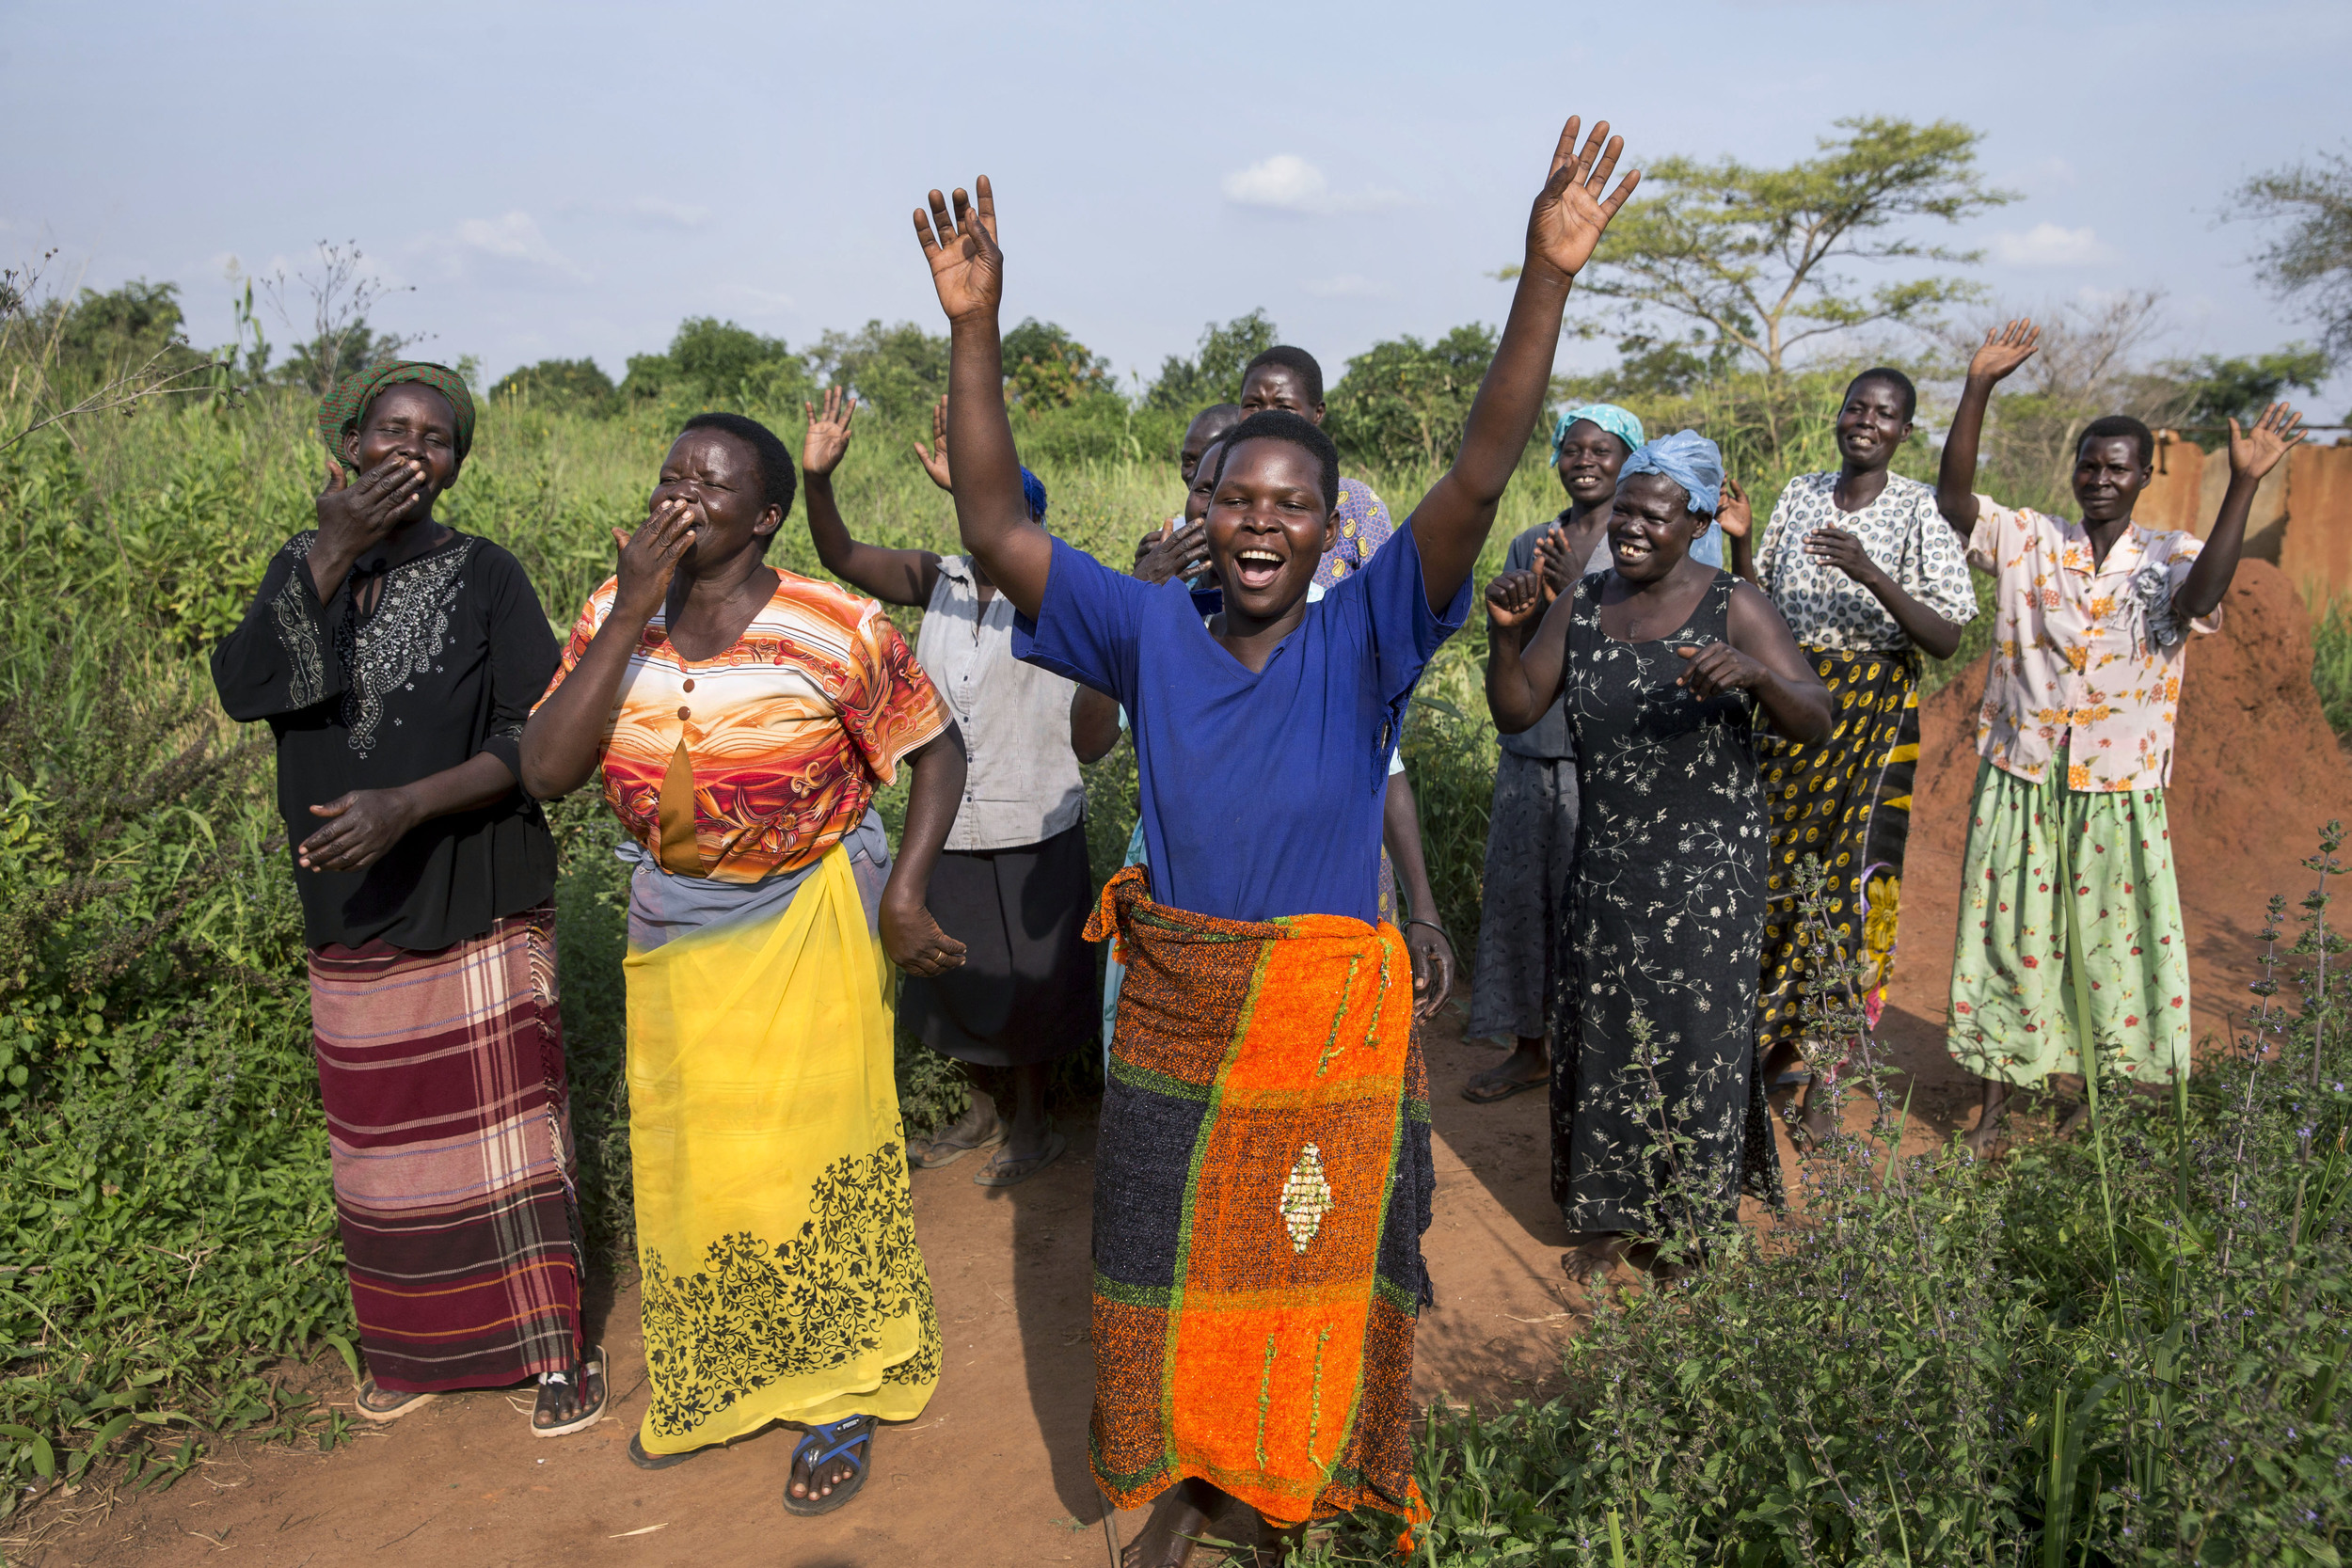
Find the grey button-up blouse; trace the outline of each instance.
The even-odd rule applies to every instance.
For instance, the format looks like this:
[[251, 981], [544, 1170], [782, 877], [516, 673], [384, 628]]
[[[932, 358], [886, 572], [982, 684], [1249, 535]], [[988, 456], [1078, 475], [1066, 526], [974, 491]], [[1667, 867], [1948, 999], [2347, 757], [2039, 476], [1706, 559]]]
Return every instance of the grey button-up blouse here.
[[981, 605], [969, 556], [942, 557], [937, 582], [915, 643], [917, 658], [953, 711], [966, 745], [967, 771], [964, 798], [945, 846], [949, 852], [1005, 849], [1039, 843], [1072, 828], [1083, 816], [1084, 790], [1078, 763], [1071, 744], [1070, 715], [1076, 684], [1015, 658], [1010, 648], [1015, 610], [1000, 592]]

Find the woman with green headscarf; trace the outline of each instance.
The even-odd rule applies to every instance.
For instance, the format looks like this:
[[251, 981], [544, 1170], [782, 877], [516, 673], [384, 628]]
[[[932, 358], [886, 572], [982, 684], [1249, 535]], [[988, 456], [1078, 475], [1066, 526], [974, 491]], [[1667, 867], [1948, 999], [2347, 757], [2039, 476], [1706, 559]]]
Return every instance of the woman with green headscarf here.
[[521, 726], [559, 659], [553, 633], [521, 566], [504, 548], [440, 524], [433, 505], [456, 481], [471, 443], [476, 412], [462, 377], [440, 365], [396, 361], [348, 378], [322, 403], [318, 427], [329, 451], [315, 529], [294, 535], [271, 561], [244, 621], [215, 648], [211, 666], [225, 709], [239, 721], [267, 721], [277, 742], [278, 799], [305, 917], [315, 1050], [328, 1126], [339, 1225], [369, 1375], [355, 1402], [364, 1418], [393, 1420], [444, 1390], [539, 1383], [532, 1431], [549, 1437], [593, 1425], [606, 1402], [600, 1354], [580, 1341], [580, 1246], [553, 944], [554, 847], [539, 806], [517, 789]]

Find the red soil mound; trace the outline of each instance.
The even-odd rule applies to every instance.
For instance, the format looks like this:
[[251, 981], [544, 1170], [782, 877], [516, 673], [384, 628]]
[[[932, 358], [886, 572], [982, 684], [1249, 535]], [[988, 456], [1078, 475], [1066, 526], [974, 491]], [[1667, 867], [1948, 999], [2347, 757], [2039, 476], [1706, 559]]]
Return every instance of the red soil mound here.
[[[2312, 659], [2308, 616], [2289, 579], [2275, 566], [2250, 560], [2241, 564], [2225, 603], [2221, 632], [2194, 640], [2188, 652], [2168, 807], [2191, 951], [2192, 993], [2199, 1035], [2228, 1034], [2227, 1015], [2243, 1009], [2267, 900], [2274, 892], [2288, 895], [2291, 910], [2313, 880], [2299, 862], [2316, 851], [2319, 829], [2332, 817], [2352, 826], [2352, 768], [2324, 718], [2310, 678]], [[1940, 1037], [1956, 917], [1959, 873], [1977, 768], [1976, 716], [1986, 672], [1981, 660], [1922, 705], [1921, 767], [1904, 880], [1905, 901], [1894, 1003]]]

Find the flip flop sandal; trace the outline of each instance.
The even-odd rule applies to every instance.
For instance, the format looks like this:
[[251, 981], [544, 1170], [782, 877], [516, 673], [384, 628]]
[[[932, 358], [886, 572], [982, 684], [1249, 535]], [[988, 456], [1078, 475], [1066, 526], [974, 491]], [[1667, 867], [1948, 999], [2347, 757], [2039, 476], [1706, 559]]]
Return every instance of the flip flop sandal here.
[[1462, 1098], [1473, 1103], [1483, 1104], [1498, 1103], [1522, 1092], [1549, 1087], [1548, 1078], [1534, 1080], [1490, 1080], [1483, 1087], [1466, 1082], [1461, 1091]]
[[1005, 1142], [1009, 1134], [1008, 1125], [1000, 1115], [996, 1118], [991, 1132], [976, 1143], [958, 1143], [943, 1138], [930, 1140], [918, 1155], [910, 1148], [910, 1165], [915, 1170], [939, 1169], [955, 1163], [972, 1152], [996, 1148]]
[[988, 1187], [1009, 1187], [1025, 1181], [1058, 1159], [1067, 1150], [1069, 1139], [1061, 1132], [1049, 1128], [1045, 1148], [1037, 1155], [1021, 1160], [1007, 1160], [1001, 1150], [972, 1179], [974, 1184]]
[[389, 1423], [437, 1399], [438, 1395], [432, 1392], [409, 1392], [396, 1403], [387, 1407], [371, 1408], [367, 1401], [380, 1393], [395, 1393], [399, 1391], [379, 1390], [373, 1379], [370, 1378], [361, 1384], [354, 1406], [363, 1418], [378, 1423]]
[[[583, 1398], [580, 1412], [568, 1422], [551, 1426], [538, 1425], [535, 1407], [531, 1427], [535, 1436], [548, 1438], [559, 1437], [584, 1430], [601, 1420], [607, 1402], [604, 1348], [600, 1345], [592, 1348], [580, 1366], [573, 1370], [580, 1374]], [[550, 1374], [541, 1386], [542, 1397], [549, 1386], [569, 1386], [572, 1377], [572, 1371]]]
[[710, 1448], [724, 1445], [710, 1445], [675, 1453], [652, 1454], [642, 1447], [642, 1433], [632, 1434], [628, 1450], [628, 1459], [636, 1467], [650, 1471], [664, 1470], [683, 1464]]
[[[794, 1450], [793, 1466], [800, 1469], [803, 1455], [811, 1455], [804, 1468], [811, 1481], [837, 1460], [846, 1459], [853, 1467], [853, 1476], [821, 1498], [794, 1499], [787, 1486], [782, 1501], [787, 1513], [807, 1517], [826, 1513], [844, 1506], [861, 1491], [866, 1478], [872, 1441], [878, 1422], [872, 1416], [853, 1416], [833, 1423], [813, 1425]], [[852, 1451], [864, 1448], [865, 1457]]]

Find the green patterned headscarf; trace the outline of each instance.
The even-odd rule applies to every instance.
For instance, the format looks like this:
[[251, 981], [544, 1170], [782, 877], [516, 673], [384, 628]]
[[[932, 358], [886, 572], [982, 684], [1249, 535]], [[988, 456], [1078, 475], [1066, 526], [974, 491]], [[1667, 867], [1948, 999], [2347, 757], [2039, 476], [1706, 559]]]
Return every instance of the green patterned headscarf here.
[[469, 451], [476, 421], [475, 404], [463, 378], [456, 371], [433, 362], [397, 360], [346, 376], [320, 404], [317, 428], [329, 451], [340, 459], [344, 436], [357, 430], [373, 402], [389, 387], [402, 383], [420, 383], [444, 395], [455, 412], [455, 453], [462, 462]]

